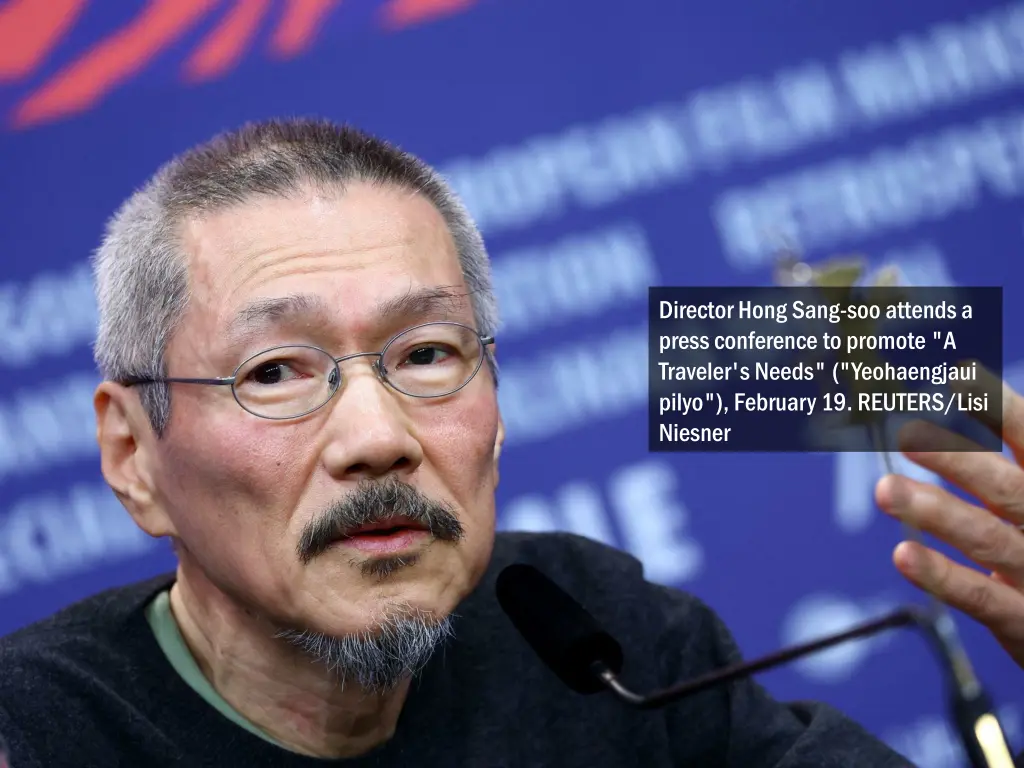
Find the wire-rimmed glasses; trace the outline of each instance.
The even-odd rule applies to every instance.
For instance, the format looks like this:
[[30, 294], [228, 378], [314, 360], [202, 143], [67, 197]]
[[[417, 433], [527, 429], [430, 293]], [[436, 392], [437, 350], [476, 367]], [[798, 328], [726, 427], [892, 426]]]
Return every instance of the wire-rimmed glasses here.
[[391, 339], [380, 352], [357, 353], [337, 358], [319, 347], [307, 345], [287, 345], [270, 348], [248, 358], [230, 376], [214, 378], [169, 378], [131, 377], [120, 382], [127, 386], [151, 383], [175, 383], [230, 386], [235, 399], [244, 410], [258, 417], [275, 420], [295, 419], [313, 412], [326, 405], [341, 388], [342, 378], [340, 363], [358, 357], [376, 357], [371, 364], [380, 380], [399, 392], [415, 398], [435, 398], [453, 394], [467, 385], [475, 376], [483, 364], [486, 346], [494, 343], [494, 336], [485, 336], [464, 324], [452, 322], [432, 322], [409, 328]]

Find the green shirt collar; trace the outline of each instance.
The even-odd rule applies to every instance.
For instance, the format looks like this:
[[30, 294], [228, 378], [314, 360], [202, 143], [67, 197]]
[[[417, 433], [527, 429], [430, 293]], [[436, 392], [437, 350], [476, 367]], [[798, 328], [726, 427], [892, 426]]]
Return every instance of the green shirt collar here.
[[169, 590], [164, 590], [146, 607], [146, 616], [158, 643], [171, 665], [186, 683], [209, 704], [230, 720], [251, 733], [283, 749], [289, 749], [237, 712], [214, 688], [202, 672], [184, 639], [171, 609]]

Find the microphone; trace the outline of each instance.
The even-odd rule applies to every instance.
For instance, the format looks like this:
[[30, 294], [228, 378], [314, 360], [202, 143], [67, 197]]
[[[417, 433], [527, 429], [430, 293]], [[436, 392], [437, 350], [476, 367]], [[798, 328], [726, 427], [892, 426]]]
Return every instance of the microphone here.
[[912, 626], [924, 630], [938, 654], [951, 682], [953, 717], [965, 752], [973, 768], [1015, 768], [1011, 752], [988, 697], [977, 683], [971, 691], [961, 685], [957, 670], [956, 651], [932, 614], [918, 607], [904, 607], [878, 619], [857, 625], [848, 630], [784, 649], [757, 659], [728, 666], [664, 689], [645, 694], [632, 691], [619, 680], [625, 658], [621, 646], [578, 602], [533, 566], [517, 563], [506, 567], [497, 577], [496, 592], [498, 602], [515, 627], [544, 663], [572, 690], [587, 695], [609, 690], [625, 704], [640, 709], [655, 709], [710, 688], [752, 675], [845, 642], [897, 627]]
[[606, 690], [606, 682], [594, 671], [597, 665], [617, 676], [623, 666], [623, 652], [619, 643], [598, 624], [597, 620], [576, 601], [539, 571], [529, 565], [514, 564], [505, 568], [498, 576], [496, 587], [498, 601], [517, 629], [541, 660], [571, 689], [582, 694], [591, 694]]

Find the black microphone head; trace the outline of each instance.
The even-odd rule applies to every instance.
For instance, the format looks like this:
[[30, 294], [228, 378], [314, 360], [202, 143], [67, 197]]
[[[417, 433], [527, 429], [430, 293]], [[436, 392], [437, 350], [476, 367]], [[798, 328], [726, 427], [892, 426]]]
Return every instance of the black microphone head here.
[[516, 628], [545, 664], [571, 689], [582, 694], [591, 694], [607, 689], [590, 667], [600, 661], [617, 674], [621, 671], [623, 660], [622, 648], [578, 602], [537, 569], [525, 564], [514, 564], [505, 568], [497, 577], [496, 592], [499, 603]]

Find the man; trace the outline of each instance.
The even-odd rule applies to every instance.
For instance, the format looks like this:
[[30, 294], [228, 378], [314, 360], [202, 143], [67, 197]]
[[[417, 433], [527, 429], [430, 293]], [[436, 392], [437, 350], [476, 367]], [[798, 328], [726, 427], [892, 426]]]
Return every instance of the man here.
[[826, 705], [777, 703], [752, 681], [738, 682], [651, 712], [628, 711], [609, 696], [579, 697], [542, 665], [496, 605], [495, 576], [513, 561], [537, 565], [592, 611], [626, 646], [629, 683], [641, 689], [663, 686], [736, 661], [738, 650], [716, 615], [691, 595], [645, 582], [639, 563], [623, 553], [568, 535], [495, 534], [495, 490], [504, 431], [496, 397], [495, 310], [485, 246], [465, 210], [439, 177], [414, 158], [359, 132], [313, 121], [249, 126], [177, 158], [128, 201], [112, 221], [95, 261], [101, 325], [95, 354], [105, 380], [94, 396], [104, 477], [142, 530], [171, 540], [180, 561], [176, 573], [98, 595], [0, 641], [0, 722], [15, 768], [90, 766], [470, 766], [700, 766], [884, 768], [908, 763]]

